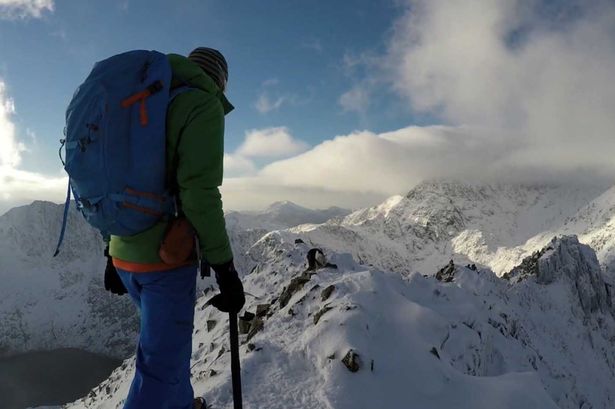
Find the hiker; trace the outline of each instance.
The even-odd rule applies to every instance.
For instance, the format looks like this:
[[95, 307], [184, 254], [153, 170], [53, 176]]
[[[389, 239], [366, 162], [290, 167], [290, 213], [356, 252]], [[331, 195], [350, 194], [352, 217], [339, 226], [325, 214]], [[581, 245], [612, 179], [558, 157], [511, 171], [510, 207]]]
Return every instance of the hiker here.
[[[179, 229], [193, 227], [197, 234], [199, 249], [214, 271], [220, 291], [211, 304], [222, 311], [236, 313], [243, 307], [245, 300], [242, 284], [233, 265], [233, 256], [226, 230], [219, 187], [222, 183], [224, 116], [233, 109], [224, 94], [228, 77], [227, 62], [220, 52], [210, 48], [200, 47], [191, 52], [187, 58], [176, 54], [167, 55], [173, 73], [171, 88], [182, 86], [189, 88], [172, 99], [167, 110], [166, 135], [167, 177], [176, 188], [180, 211], [189, 223]], [[106, 268], [105, 285], [111, 292], [120, 293], [127, 291], [141, 312], [140, 336], [136, 356], [136, 370], [124, 409], [182, 408], [206, 409], [203, 398], [194, 399], [190, 378], [190, 367], [196, 286], [197, 266], [193, 259], [170, 265], [161, 260], [159, 247], [169, 230], [168, 221], [161, 221], [145, 231], [131, 236], [110, 236], [109, 253], [114, 268]], [[185, 244], [189, 239], [180, 243], [170, 243], [171, 246]]]

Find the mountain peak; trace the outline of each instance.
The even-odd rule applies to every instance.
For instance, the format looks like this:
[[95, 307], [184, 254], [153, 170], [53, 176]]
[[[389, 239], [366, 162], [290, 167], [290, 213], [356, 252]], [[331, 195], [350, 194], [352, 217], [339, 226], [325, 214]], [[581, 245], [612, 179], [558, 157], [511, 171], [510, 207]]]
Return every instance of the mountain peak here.
[[533, 276], [536, 284], [548, 285], [560, 281], [570, 282], [570, 287], [578, 298], [582, 310], [587, 314], [598, 311], [612, 313], [612, 301], [609, 286], [604, 280], [596, 254], [590, 246], [580, 243], [576, 235], [554, 237], [547, 246], [524, 259], [521, 264], [502, 277], [515, 282], [520, 282]]
[[265, 212], [273, 212], [286, 211], [290, 210], [297, 211], [295, 210], [303, 211], [310, 210], [306, 208], [295, 203], [291, 201], [279, 201], [275, 202], [268, 206]]

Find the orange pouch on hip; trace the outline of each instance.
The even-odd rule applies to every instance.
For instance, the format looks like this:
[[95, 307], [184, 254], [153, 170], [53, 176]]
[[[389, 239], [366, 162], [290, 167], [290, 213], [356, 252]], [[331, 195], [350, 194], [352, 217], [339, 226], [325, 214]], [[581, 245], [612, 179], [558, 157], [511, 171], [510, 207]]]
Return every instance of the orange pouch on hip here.
[[172, 220], [169, 224], [159, 250], [159, 256], [164, 263], [174, 265], [183, 263], [189, 260], [194, 253], [195, 247], [195, 236], [196, 232], [190, 222], [185, 217], [181, 217]]

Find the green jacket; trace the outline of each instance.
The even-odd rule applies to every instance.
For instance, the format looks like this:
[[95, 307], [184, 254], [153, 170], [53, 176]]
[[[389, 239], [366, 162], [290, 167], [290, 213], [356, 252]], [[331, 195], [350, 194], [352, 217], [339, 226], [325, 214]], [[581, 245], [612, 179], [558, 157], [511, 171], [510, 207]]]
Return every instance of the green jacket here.
[[[224, 115], [234, 109], [215, 83], [200, 67], [183, 56], [171, 54], [168, 56], [173, 74], [173, 87], [184, 84], [194, 89], [182, 93], [173, 100], [167, 111], [166, 149], [167, 155], [167, 172], [171, 172], [170, 177], [176, 176], [183, 211], [196, 230], [198, 235], [202, 254], [210, 264], [220, 264], [228, 261], [233, 257], [225, 225], [221, 197], [218, 187], [222, 184], [223, 174], [224, 138]], [[111, 236], [109, 252], [112, 256], [121, 260], [136, 263], [162, 263], [157, 253], [167, 225], [167, 221], [161, 221], [148, 230], [132, 236]]]

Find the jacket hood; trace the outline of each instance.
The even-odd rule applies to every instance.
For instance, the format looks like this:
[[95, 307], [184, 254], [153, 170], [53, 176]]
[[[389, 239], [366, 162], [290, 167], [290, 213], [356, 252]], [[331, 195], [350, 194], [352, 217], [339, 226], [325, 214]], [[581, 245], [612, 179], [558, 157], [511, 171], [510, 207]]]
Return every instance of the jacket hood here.
[[173, 73], [173, 77], [171, 86], [175, 87], [183, 85], [199, 89], [205, 92], [215, 95], [223, 105], [224, 113], [227, 114], [235, 108], [229, 101], [213, 80], [195, 63], [191, 61], [186, 57], [178, 54], [168, 54], [168, 58]]

